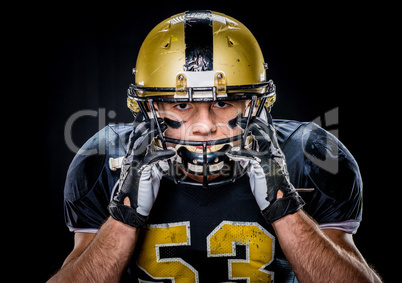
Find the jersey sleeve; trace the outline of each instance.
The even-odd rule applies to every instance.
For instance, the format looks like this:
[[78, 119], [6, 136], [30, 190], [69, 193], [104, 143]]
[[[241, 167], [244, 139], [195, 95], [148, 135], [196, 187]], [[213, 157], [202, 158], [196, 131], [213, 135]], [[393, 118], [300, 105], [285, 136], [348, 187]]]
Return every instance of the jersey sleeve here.
[[328, 228], [339, 229], [351, 233], [355, 233], [362, 218], [362, 182], [358, 164], [346, 147], [332, 134], [313, 123], [310, 123], [301, 128], [301, 140], [304, 158], [303, 177], [306, 187], [314, 188], [313, 193], [306, 193], [302, 196], [306, 201], [305, 209], [320, 225], [323, 229]]
[[125, 142], [112, 127], [107, 126], [88, 140], [79, 151], [74, 158], [68, 170], [64, 190], [64, 211], [66, 224], [71, 231], [81, 230], [96, 231], [109, 216], [108, 207], [112, 190], [119, 177], [120, 170], [111, 171], [108, 164], [110, 158], [116, 158], [125, 155]]
[[345, 231], [349, 233], [355, 233], [361, 220], [362, 214], [362, 181], [358, 166], [356, 161], [347, 149], [334, 135], [313, 123], [304, 123], [286, 120], [276, 120], [275, 126], [277, 130], [278, 140], [285, 155], [292, 184], [298, 189], [315, 189], [311, 192], [300, 192], [301, 197], [305, 200], [304, 210], [319, 224], [322, 229], [336, 229]]

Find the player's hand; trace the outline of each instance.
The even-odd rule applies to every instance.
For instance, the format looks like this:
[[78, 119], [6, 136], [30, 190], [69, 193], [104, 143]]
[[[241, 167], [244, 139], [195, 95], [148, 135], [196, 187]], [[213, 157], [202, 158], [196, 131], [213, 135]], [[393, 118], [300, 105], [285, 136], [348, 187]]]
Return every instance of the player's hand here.
[[[176, 157], [176, 151], [172, 148], [154, 151], [152, 144], [158, 133], [155, 121], [152, 119], [140, 123], [134, 128], [131, 134], [127, 154], [123, 160], [120, 178], [115, 187], [112, 196], [109, 206], [109, 210], [113, 218], [124, 223], [134, 227], [141, 227], [145, 222], [150, 212], [159, 190], [161, 177], [169, 170], [169, 161]], [[162, 124], [162, 133], [166, 126]]]
[[[269, 114], [268, 123], [258, 117], [252, 118], [248, 130], [251, 132], [256, 149], [247, 148], [239, 150], [231, 150], [226, 154], [229, 158], [240, 163], [243, 167], [247, 167], [247, 172], [249, 176], [251, 189], [261, 210], [264, 217], [269, 224], [289, 214], [296, 213], [305, 203], [298, 194], [290, 181], [284, 154], [279, 146], [275, 130], [272, 124], [272, 120]], [[246, 126], [246, 119], [244, 118], [239, 120], [238, 124], [244, 131]], [[277, 197], [281, 195], [281, 191], [283, 193], [282, 197]]]

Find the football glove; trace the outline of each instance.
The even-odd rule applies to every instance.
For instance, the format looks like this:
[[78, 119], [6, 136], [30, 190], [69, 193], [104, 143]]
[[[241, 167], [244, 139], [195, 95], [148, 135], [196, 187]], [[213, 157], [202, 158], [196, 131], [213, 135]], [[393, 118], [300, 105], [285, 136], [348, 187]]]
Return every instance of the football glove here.
[[[237, 124], [244, 130], [251, 132], [253, 138], [254, 150], [251, 145], [242, 149], [238, 147], [233, 149], [226, 154], [229, 158], [240, 163], [240, 165], [247, 169], [247, 173], [250, 179], [250, 184], [253, 195], [254, 195], [264, 217], [267, 222], [271, 223], [287, 215], [297, 212], [305, 203], [298, 194], [290, 181], [284, 154], [280, 149], [276, 135], [276, 132], [272, 124], [272, 118], [268, 113], [268, 123], [259, 117], [252, 118], [247, 129], [245, 129], [247, 124], [247, 118], [239, 119]], [[278, 199], [277, 194], [279, 190], [283, 192], [283, 197]]]
[[[112, 217], [117, 220], [134, 227], [140, 227], [144, 225], [148, 217], [159, 190], [161, 177], [169, 170], [169, 160], [173, 160], [176, 156], [176, 152], [172, 147], [165, 150], [152, 151], [154, 138], [159, 133], [155, 122], [152, 118], [151, 120], [140, 122], [133, 130], [130, 136], [129, 144], [127, 153], [123, 160], [120, 178], [116, 185], [112, 194], [111, 201], [108, 208]], [[166, 125], [161, 124], [162, 133], [166, 129]], [[129, 201], [129, 206], [127, 200], [125, 204], [126, 197]]]

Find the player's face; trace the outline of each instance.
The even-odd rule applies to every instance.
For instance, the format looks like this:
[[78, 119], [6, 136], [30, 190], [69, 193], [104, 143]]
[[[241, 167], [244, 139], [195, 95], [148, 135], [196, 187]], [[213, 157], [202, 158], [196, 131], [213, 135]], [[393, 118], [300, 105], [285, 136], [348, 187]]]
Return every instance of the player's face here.
[[[165, 122], [168, 127], [164, 134], [167, 137], [180, 140], [195, 141], [204, 141], [215, 140], [233, 137], [242, 133], [242, 129], [233, 123], [239, 114], [244, 114], [247, 105], [249, 101], [222, 101], [218, 102], [207, 102], [185, 103], [168, 103], [166, 102], [154, 104], [154, 105], [160, 116]], [[195, 175], [188, 172], [183, 172], [190, 178], [198, 182], [203, 182], [203, 177], [199, 175]], [[220, 174], [207, 176], [208, 182], [218, 177]], [[175, 147], [175, 144], [167, 143], [167, 146]], [[197, 147], [202, 149], [202, 145]], [[235, 146], [239, 141], [234, 143]]]
[[165, 133], [166, 137], [182, 140], [199, 141], [205, 141], [222, 139], [232, 137], [241, 134], [241, 130], [238, 126], [234, 126], [229, 122], [234, 119], [240, 114], [244, 113], [248, 101], [220, 101], [218, 102], [206, 102], [184, 103], [156, 103], [155, 107], [159, 113], [160, 117], [164, 119], [168, 127]]

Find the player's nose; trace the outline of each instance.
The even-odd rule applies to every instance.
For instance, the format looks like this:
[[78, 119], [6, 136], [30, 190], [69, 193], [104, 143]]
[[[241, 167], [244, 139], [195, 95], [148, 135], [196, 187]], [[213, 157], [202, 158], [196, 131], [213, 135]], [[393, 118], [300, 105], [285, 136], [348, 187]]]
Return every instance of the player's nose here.
[[209, 103], [200, 103], [197, 108], [197, 110], [193, 117], [193, 121], [194, 123], [192, 124], [191, 131], [192, 135], [197, 136], [205, 136], [210, 135], [218, 130], [214, 122], [214, 118], [210, 110], [210, 108]]

